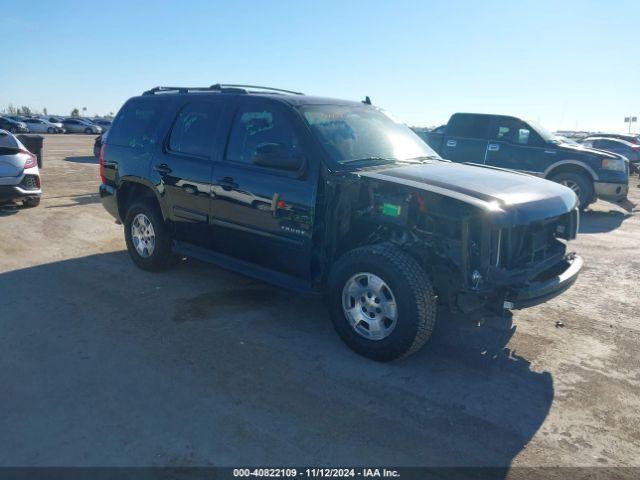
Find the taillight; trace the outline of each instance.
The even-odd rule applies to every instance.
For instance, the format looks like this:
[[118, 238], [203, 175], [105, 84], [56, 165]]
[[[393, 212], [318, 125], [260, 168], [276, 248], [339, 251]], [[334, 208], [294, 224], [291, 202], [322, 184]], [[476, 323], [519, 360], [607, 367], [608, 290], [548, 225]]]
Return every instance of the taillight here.
[[37, 166], [37, 156], [30, 152], [26, 150], [20, 150], [20, 153], [27, 155], [29, 157], [25, 164], [24, 168], [26, 169], [33, 168]]
[[104, 143], [101, 147], [99, 157], [99, 171], [101, 182], [101, 183], [105, 184], [106, 183], [105, 170], [105, 165], [104, 158], [105, 154], [106, 146]]

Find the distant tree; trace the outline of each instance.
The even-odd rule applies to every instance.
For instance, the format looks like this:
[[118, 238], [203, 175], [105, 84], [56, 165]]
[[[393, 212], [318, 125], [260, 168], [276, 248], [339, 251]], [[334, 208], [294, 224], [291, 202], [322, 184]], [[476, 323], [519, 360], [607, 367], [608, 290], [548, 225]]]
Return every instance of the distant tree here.
[[43, 110], [43, 115], [46, 115], [44, 116], [48, 115], [48, 112], [46, 107], [44, 107]]
[[74, 117], [79, 117], [79, 110], [78, 108], [74, 108], [71, 112], [71, 116]]
[[27, 116], [31, 115], [31, 110], [30, 108], [26, 106], [22, 106], [21, 111], [22, 109], [22, 115], [26, 115]]
[[14, 115], [17, 114], [17, 110], [15, 106], [13, 104], [9, 104], [7, 108], [7, 112]]

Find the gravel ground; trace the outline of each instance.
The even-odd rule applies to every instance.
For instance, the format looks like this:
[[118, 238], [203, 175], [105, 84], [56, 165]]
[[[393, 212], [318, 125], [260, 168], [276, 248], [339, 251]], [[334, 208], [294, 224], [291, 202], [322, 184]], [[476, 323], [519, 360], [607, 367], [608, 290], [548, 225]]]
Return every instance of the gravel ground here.
[[[125, 250], [122, 229], [102, 208], [97, 194], [98, 166], [91, 154], [93, 135], [46, 136], [43, 174], [44, 198], [38, 209], [0, 207], [0, 386], [0, 466], [258, 465], [533, 466], [640, 466], [640, 366], [639, 339], [640, 224], [638, 214], [601, 201], [581, 217], [581, 234], [572, 247], [584, 257], [586, 266], [575, 286], [564, 295], [541, 306], [503, 316], [452, 316], [442, 311], [432, 341], [415, 356], [390, 364], [377, 364], [353, 354], [339, 340], [320, 301], [292, 294], [196, 261], [185, 260], [168, 272], [154, 275], [135, 268]], [[640, 203], [638, 180], [634, 177], [629, 200]]]

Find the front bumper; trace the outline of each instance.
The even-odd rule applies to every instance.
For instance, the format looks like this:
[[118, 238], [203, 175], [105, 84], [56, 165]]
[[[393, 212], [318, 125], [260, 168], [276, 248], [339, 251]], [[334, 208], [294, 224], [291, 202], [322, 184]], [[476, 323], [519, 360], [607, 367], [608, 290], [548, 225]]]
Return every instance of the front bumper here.
[[594, 182], [595, 194], [600, 199], [617, 202], [623, 200], [627, 198], [628, 190], [628, 183], [616, 183], [598, 182]]
[[579, 256], [574, 254], [570, 254], [559, 264], [543, 272], [524, 285], [514, 288], [510, 288], [505, 295], [504, 308], [509, 309], [519, 309], [541, 304], [561, 294], [573, 285], [577, 279], [583, 265], [583, 259]]

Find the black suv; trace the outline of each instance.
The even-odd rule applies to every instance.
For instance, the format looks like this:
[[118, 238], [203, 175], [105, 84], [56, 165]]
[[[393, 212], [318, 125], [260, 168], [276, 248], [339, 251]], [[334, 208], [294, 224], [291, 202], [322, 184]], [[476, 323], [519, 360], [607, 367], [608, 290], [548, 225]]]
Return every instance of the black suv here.
[[383, 362], [413, 353], [427, 341], [434, 327], [437, 302], [467, 312], [485, 306], [513, 309], [541, 303], [567, 289], [577, 278], [583, 259], [567, 251], [566, 241], [575, 238], [578, 226], [578, 201], [571, 189], [549, 181], [492, 167], [471, 166], [443, 160], [408, 128], [368, 102], [349, 102], [260, 87], [217, 84], [207, 88], [157, 87], [127, 101], [118, 114], [100, 153], [101, 197], [105, 208], [124, 225], [126, 244], [133, 261], [142, 269], [157, 270], [167, 266], [172, 253], [204, 260], [295, 291], [326, 293], [333, 322], [342, 339], [357, 352]]

